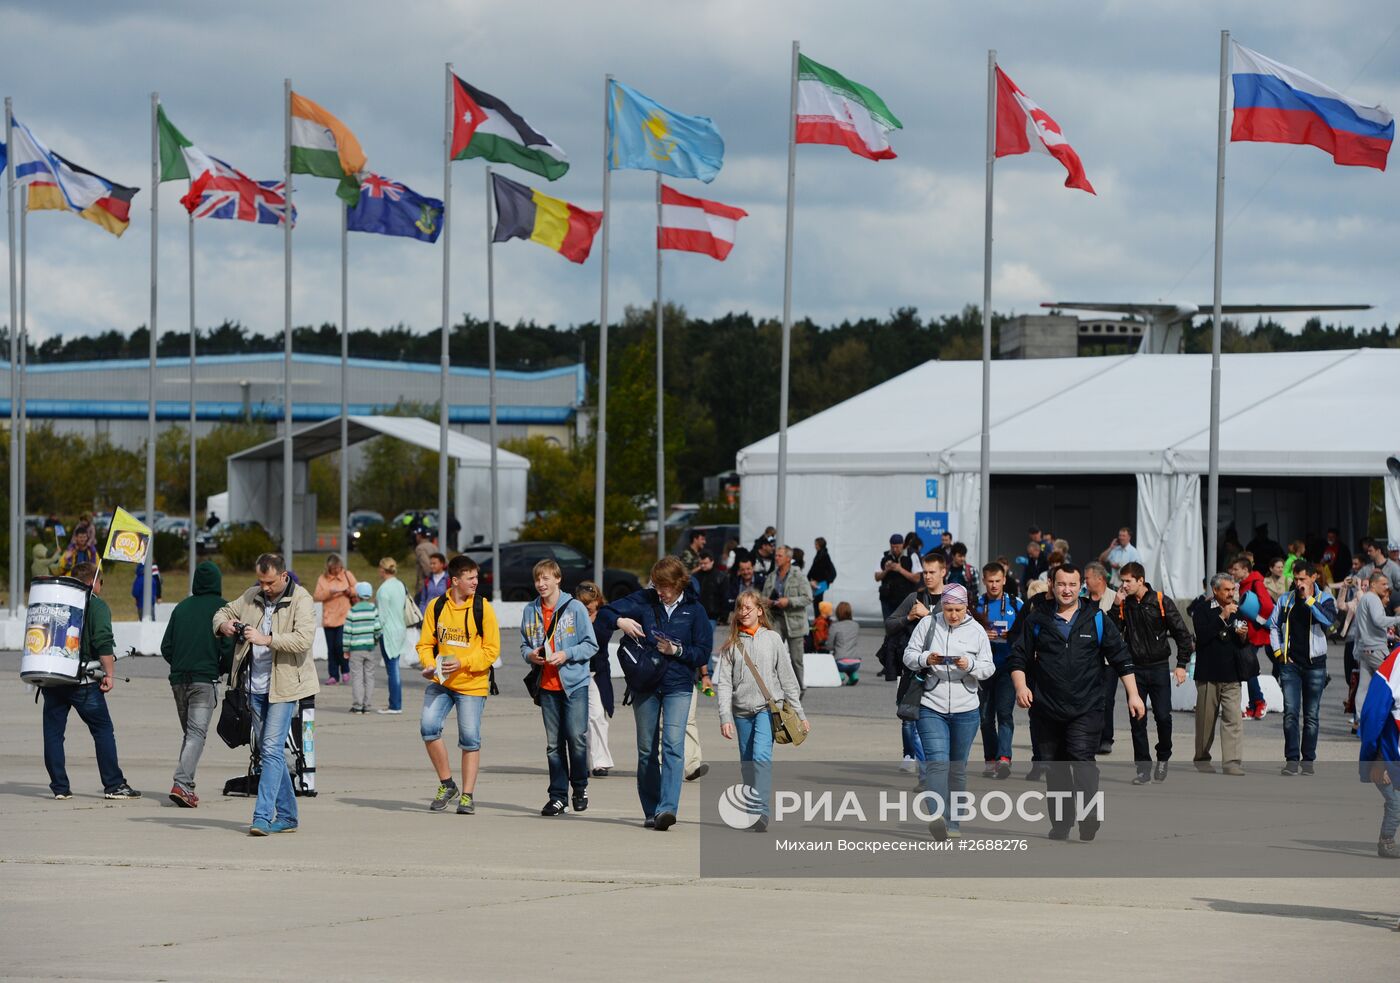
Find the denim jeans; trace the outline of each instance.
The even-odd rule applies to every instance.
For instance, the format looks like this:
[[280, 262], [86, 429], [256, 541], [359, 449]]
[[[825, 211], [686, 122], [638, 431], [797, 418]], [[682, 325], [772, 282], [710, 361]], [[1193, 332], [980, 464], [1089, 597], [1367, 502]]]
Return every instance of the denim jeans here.
[[55, 794], [69, 794], [71, 790], [67, 774], [64, 745], [66, 725], [70, 707], [75, 710], [91, 732], [104, 791], [111, 792], [126, 783], [118, 762], [113, 726], [104, 695], [96, 683], [84, 685], [65, 685], [42, 687], [43, 715], [44, 758], [50, 781], [50, 789]]
[[322, 626], [327, 648], [327, 670], [329, 679], [338, 681], [349, 675], [349, 664], [343, 650], [343, 625], [334, 627], [328, 626]]
[[636, 727], [638, 760], [637, 785], [640, 802], [645, 816], [654, 817], [662, 813], [677, 814], [684, 775], [685, 731], [691, 700], [692, 687], [665, 694], [658, 690], [642, 694], [633, 694], [634, 719]]
[[[1301, 760], [1311, 762], [1315, 760], [1319, 729], [1319, 710], [1323, 690], [1326, 684], [1326, 670], [1319, 660], [1313, 660], [1313, 668], [1303, 669], [1292, 662], [1286, 662], [1277, 667], [1284, 701], [1283, 721], [1285, 761], [1294, 762]], [[1302, 717], [1300, 746], [1300, 712]]]
[[381, 638], [380, 645], [381, 655], [385, 666], [388, 691], [388, 710], [402, 710], [402, 689], [400, 673], [400, 661], [399, 657], [390, 658]]
[[480, 751], [480, 725], [486, 697], [463, 694], [447, 688], [435, 682], [430, 682], [425, 690], [424, 703], [420, 719], [420, 735], [425, 743], [430, 743], [441, 738], [448, 713], [456, 706], [459, 748], [463, 751]]
[[916, 723], [912, 721], [901, 721], [902, 754], [905, 758], [909, 758], [922, 763], [925, 759], [925, 753]]
[[1384, 801], [1384, 810], [1380, 833], [1381, 839], [1393, 839], [1400, 828], [1400, 792], [1394, 784], [1377, 784], [1376, 787]]
[[763, 815], [768, 816], [771, 803], [771, 765], [773, 746], [773, 730], [770, 713], [761, 711], [752, 716], [735, 715], [734, 721], [741, 764], [743, 783], [755, 789], [758, 799], [764, 803]]
[[216, 687], [213, 683], [203, 682], [171, 683], [172, 690], [183, 735], [182, 743], [173, 783], [189, 792], [195, 790], [195, 771], [202, 753], [210, 721], [217, 703]]
[[565, 801], [570, 787], [575, 795], [586, 794], [589, 776], [587, 746], [588, 716], [588, 687], [582, 686], [569, 693], [562, 691], [540, 690], [540, 706], [546, 737], [546, 752], [549, 774], [548, 796], [550, 800]]
[[[949, 817], [951, 810], [950, 793], [966, 791], [967, 761], [980, 724], [980, 711], [974, 709], [953, 713], [938, 712], [923, 705], [920, 710], [917, 726], [926, 758], [923, 768], [923, 787], [940, 797], [944, 805], [944, 814], [949, 830], [959, 829], [959, 823]], [[930, 812], [935, 805], [929, 804]]]
[[994, 675], [982, 684], [981, 727], [984, 761], [992, 761], [1002, 758], [1011, 759], [1014, 728], [1015, 687], [1009, 670], [1003, 668], [996, 671]]
[[293, 824], [298, 823], [298, 814], [292, 782], [285, 759], [285, 748], [297, 706], [297, 701], [271, 703], [268, 694], [251, 694], [254, 739], [259, 749], [259, 785], [253, 816], [254, 822], [279, 820]]
[[[1158, 762], [1168, 762], [1172, 755], [1172, 710], [1171, 699], [1172, 681], [1170, 668], [1165, 664], [1148, 668], [1139, 668], [1134, 672], [1139, 697], [1151, 704], [1151, 714], [1155, 724], [1157, 739], [1155, 747]], [[1149, 764], [1153, 761], [1152, 748], [1149, 743], [1147, 717], [1130, 720], [1130, 726], [1135, 762]]]

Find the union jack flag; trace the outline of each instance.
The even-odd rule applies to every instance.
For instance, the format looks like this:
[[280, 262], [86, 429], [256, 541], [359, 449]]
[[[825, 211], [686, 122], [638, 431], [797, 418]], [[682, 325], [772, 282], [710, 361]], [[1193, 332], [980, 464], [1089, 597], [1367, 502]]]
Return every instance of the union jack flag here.
[[362, 187], [370, 198], [387, 198], [393, 201], [400, 201], [406, 190], [406, 186], [376, 174], [370, 173], [362, 177], [361, 182]]
[[[255, 181], [223, 162], [212, 158], [217, 166], [217, 170], [206, 170], [193, 181], [187, 195], [181, 198], [182, 203], [194, 218], [228, 219], [275, 225], [281, 224], [286, 214], [285, 180]], [[296, 220], [296, 209], [292, 208], [292, 225]]]

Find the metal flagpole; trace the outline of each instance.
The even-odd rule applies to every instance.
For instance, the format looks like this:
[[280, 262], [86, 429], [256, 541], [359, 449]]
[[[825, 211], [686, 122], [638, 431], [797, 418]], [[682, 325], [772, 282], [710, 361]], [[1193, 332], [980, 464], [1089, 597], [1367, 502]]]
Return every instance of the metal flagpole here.
[[[448, 394], [450, 363], [450, 295], [451, 171], [453, 120], [453, 67], [451, 63], [445, 63], [445, 107], [443, 216], [441, 236], [443, 243], [442, 326], [440, 357], [440, 380], [439, 419], [438, 514], [439, 547], [445, 553], [449, 545], [445, 540], [448, 523], [448, 495], [449, 411]], [[499, 580], [500, 571], [498, 566], [494, 572]]]
[[292, 388], [292, 239], [293, 192], [292, 181], [292, 117], [291, 112], [292, 82], [288, 77], [284, 82], [284, 203], [286, 211], [284, 218], [284, 352], [283, 421], [284, 425], [283, 446], [283, 553], [288, 570], [292, 568], [295, 548], [294, 523], [294, 484]]
[[27, 305], [27, 233], [29, 188], [27, 184], [21, 191], [19, 218], [19, 239], [18, 324], [17, 429], [15, 437], [16, 455], [16, 468], [18, 476], [17, 505], [19, 520], [19, 562], [22, 577], [25, 556], [27, 501], [27, 376], [28, 358]]
[[340, 377], [341, 398], [339, 482], [339, 551], [348, 561], [349, 539], [348, 516], [348, 330], [348, 205], [342, 201], [341, 256], [341, 315], [342, 327]]
[[488, 164], [486, 168], [486, 232], [489, 384], [490, 498], [493, 584], [492, 589], [492, 602], [501, 601], [501, 572], [498, 473], [498, 451], [496, 365], [496, 323], [494, 309], [493, 187], [492, 169]]
[[9, 575], [9, 612], [11, 618], [18, 618], [23, 580], [22, 558], [24, 541], [21, 531], [24, 527], [23, 516], [19, 513], [18, 464], [18, 415], [19, 343], [17, 301], [17, 267], [15, 211], [15, 168], [12, 133], [13, 129], [12, 98], [7, 96], [4, 101], [5, 113], [5, 142], [9, 152], [6, 173], [9, 307], [10, 413], [9, 478], [10, 538]]
[[663, 347], [664, 338], [663, 311], [663, 283], [662, 279], [663, 263], [660, 234], [662, 222], [662, 183], [660, 171], [656, 175], [657, 239], [656, 262], [656, 378], [657, 500], [656, 549], [658, 560], [666, 555], [665, 528], [664, 523], [667, 512], [665, 490], [664, 405], [664, 370]]
[[197, 456], [196, 365], [197, 342], [196, 331], [195, 254], [195, 233], [193, 212], [187, 215], [188, 229], [188, 262], [189, 282], [188, 291], [189, 313], [189, 533], [188, 544], [191, 573], [189, 590], [193, 591], [193, 567], [197, 558], [196, 533], [199, 526], [197, 519]]
[[984, 250], [984, 274], [982, 324], [982, 376], [980, 454], [980, 487], [978, 537], [975, 551], [982, 560], [992, 557], [990, 542], [990, 424], [992, 263], [993, 225], [993, 186], [996, 139], [996, 53], [994, 49], [988, 51], [987, 112], [985, 183]]
[[786, 246], [785, 250], [781, 353], [779, 421], [779, 439], [777, 473], [777, 508], [775, 526], [778, 542], [784, 544], [785, 528], [787, 461], [787, 435], [790, 367], [791, 310], [796, 156], [796, 124], [798, 89], [799, 41], [792, 42], [792, 62], [791, 66], [786, 219]]
[[[151, 131], [150, 290], [148, 396], [145, 500], [145, 523], [154, 530], [156, 467], [156, 406], [155, 402], [158, 335], [158, 248], [159, 152], [159, 94], [154, 91], [151, 95]], [[155, 621], [153, 584], [154, 548], [152, 543], [145, 561], [142, 589], [141, 611]]]
[[1207, 551], [1205, 557], [1208, 573], [1216, 569], [1217, 562], [1219, 507], [1219, 444], [1221, 377], [1221, 326], [1225, 169], [1225, 154], [1227, 134], [1227, 80], [1229, 65], [1229, 31], [1224, 29], [1221, 33], [1217, 150], [1212, 343], [1206, 532]]
[[605, 74], [603, 121], [603, 217], [601, 231], [601, 273], [599, 339], [598, 406], [596, 435], [594, 545], [594, 580], [601, 586], [604, 581], [604, 529], [607, 428], [608, 316], [609, 229], [610, 225], [611, 153], [608, 110], [613, 78], [612, 74]]

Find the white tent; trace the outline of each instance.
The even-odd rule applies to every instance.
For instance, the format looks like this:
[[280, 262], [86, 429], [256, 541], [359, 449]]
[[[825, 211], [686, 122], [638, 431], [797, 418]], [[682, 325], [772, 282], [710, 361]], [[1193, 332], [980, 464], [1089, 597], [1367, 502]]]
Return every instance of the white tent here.
[[[276, 540], [281, 538], [282, 439], [277, 438], [228, 457], [228, 520], [260, 522]], [[455, 508], [466, 541], [477, 535], [490, 542], [490, 445], [453, 429], [449, 433], [449, 455], [456, 460]], [[340, 449], [340, 421], [338, 416], [293, 433], [294, 481], [294, 507], [297, 523], [296, 550], [309, 550], [315, 542], [316, 496], [308, 491], [309, 460]], [[439, 424], [416, 417], [348, 416], [348, 444], [386, 435], [435, 452], [440, 446]], [[497, 453], [500, 520], [503, 542], [525, 521], [528, 459], [500, 448]], [[418, 507], [425, 503], [405, 502], [405, 508]]]
[[[1205, 573], [1201, 492], [1208, 460], [1210, 356], [1137, 354], [1124, 356], [995, 361], [992, 366], [991, 472], [995, 475], [1135, 475], [1138, 494], [1136, 538], [1154, 585], [1177, 596], [1194, 596]], [[893, 529], [914, 528], [910, 518], [920, 512], [948, 512], [974, 560], [982, 557], [977, 537], [979, 506], [980, 362], [930, 361], [789, 428], [786, 538], [797, 544], [822, 534], [842, 575], [841, 592], [864, 617], [877, 613], [872, 558]], [[1385, 458], [1400, 449], [1400, 394], [1391, 381], [1400, 370], [1400, 349], [1236, 354], [1222, 356], [1221, 473], [1250, 476], [1385, 477], [1389, 536], [1400, 539], [1400, 480], [1386, 475]], [[776, 504], [777, 436], [772, 435], [740, 450], [736, 467], [742, 477], [741, 538], [750, 542], [772, 521]]]

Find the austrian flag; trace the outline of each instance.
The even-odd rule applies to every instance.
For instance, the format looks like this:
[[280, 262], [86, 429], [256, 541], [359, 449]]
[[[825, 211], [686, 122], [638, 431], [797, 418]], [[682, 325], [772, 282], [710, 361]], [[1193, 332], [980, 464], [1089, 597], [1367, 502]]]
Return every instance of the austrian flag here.
[[1056, 121], [1036, 103], [1023, 93], [998, 65], [996, 69], [997, 92], [996, 105], [996, 134], [995, 157], [1000, 157], [1035, 152], [1047, 154], [1060, 161], [1068, 171], [1065, 186], [1096, 194], [1086, 175], [1078, 155], [1068, 143]]
[[703, 253], [723, 262], [733, 248], [738, 221], [748, 215], [744, 210], [717, 202], [685, 195], [662, 183], [661, 189], [662, 198], [661, 223], [658, 229], [658, 248]]

